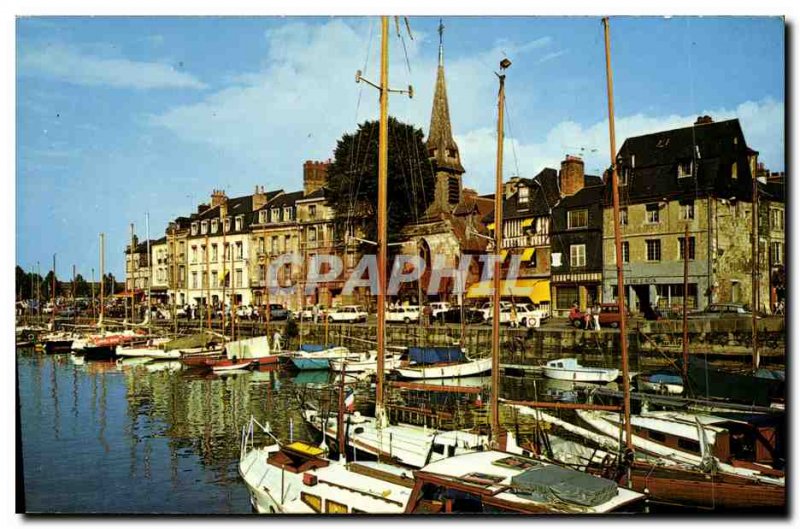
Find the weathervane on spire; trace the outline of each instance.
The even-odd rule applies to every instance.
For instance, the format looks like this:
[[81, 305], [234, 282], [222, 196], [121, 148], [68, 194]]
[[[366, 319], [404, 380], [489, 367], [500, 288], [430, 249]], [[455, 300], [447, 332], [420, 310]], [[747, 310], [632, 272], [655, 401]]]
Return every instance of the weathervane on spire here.
[[443, 65], [443, 37], [444, 27], [441, 17], [440, 19], [438, 29], [440, 39], [439, 52], [439, 66]]

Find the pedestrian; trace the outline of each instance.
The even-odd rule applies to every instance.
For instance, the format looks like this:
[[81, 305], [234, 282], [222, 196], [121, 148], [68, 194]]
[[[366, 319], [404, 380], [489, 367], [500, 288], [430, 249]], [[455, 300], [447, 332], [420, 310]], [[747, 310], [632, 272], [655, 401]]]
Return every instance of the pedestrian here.
[[599, 321], [600, 315], [601, 310], [599, 305], [596, 301], [591, 312], [594, 325], [594, 330], [601, 330]]
[[423, 309], [423, 316], [424, 314], [423, 324], [426, 328], [427, 327], [431, 324], [430, 323], [432, 312], [430, 305], [425, 305]]
[[318, 323], [319, 312], [319, 308], [318, 304], [314, 304], [312, 308], [312, 312], [313, 322], [315, 325]]
[[280, 352], [282, 349], [282, 336], [279, 330], [276, 329], [276, 330], [273, 336], [273, 350], [276, 352]]

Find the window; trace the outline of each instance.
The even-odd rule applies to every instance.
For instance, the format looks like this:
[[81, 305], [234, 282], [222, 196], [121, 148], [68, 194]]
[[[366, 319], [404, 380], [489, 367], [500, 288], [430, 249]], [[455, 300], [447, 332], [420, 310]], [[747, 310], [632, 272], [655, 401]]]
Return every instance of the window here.
[[[630, 261], [629, 242], [624, 240], [621, 244], [622, 252], [622, 262], [625, 263], [629, 263]], [[615, 250], [616, 252], [616, 247]]]
[[242, 287], [243, 285], [243, 273], [242, 269], [236, 269], [235, 274], [235, 286], [238, 287]]
[[[688, 252], [688, 260], [695, 260], [695, 237], [689, 237]], [[684, 261], [685, 257], [685, 253], [686, 241], [684, 237], [678, 238], [679, 244], [679, 259]]]
[[348, 511], [348, 507], [345, 505], [334, 501], [329, 499], [327, 499], [325, 503], [325, 512], [333, 514], [346, 514]]
[[271, 211], [271, 222], [276, 223], [280, 221], [279, 215], [280, 211], [278, 208], [272, 208]]
[[776, 208], [770, 208], [770, 229], [774, 231], [784, 231], [784, 210]]
[[518, 190], [518, 203], [521, 204], [527, 204], [529, 199], [529, 188], [526, 186], [520, 186]]
[[647, 261], [661, 261], [661, 241], [657, 239], [655, 240], [646, 240], [646, 253]]
[[235, 230], [238, 231], [242, 230], [243, 220], [243, 216], [237, 216], [235, 220]]
[[224, 220], [224, 227], [223, 225], [224, 232], [229, 232], [230, 230], [230, 217], [226, 217]]
[[317, 238], [317, 228], [315, 227], [310, 227], [308, 231], [308, 241], [311, 242], [316, 242]]
[[309, 219], [312, 220], [316, 219], [316, 205], [309, 205], [308, 209]]
[[679, 178], [692, 177], [693, 161], [684, 161], [678, 163], [677, 173]]
[[286, 206], [283, 211], [284, 219], [284, 221], [289, 221], [293, 220], [293, 208], [290, 206]]
[[262, 224], [267, 222], [267, 211], [265, 210], [263, 210], [259, 212], [259, 223], [263, 223]]
[[203, 220], [201, 223], [201, 234], [207, 234], [208, 232], [208, 222], [207, 220]]
[[235, 243], [236, 255], [236, 259], [242, 259], [243, 257], [243, 246], [242, 242], [237, 242]]
[[695, 218], [695, 214], [694, 201], [683, 201], [680, 205], [680, 220], [692, 220]]
[[778, 265], [783, 264], [783, 242], [772, 242], [770, 245], [770, 249], [771, 265]]
[[224, 245], [223, 260], [226, 261], [229, 259], [230, 252], [229, 251], [230, 244], [229, 243], [225, 243]]
[[581, 244], [577, 245], [570, 245], [570, 267], [582, 267], [586, 265], [586, 249], [585, 244]]
[[659, 213], [660, 211], [659, 204], [646, 204], [646, 223], [659, 223]]
[[629, 208], [625, 207], [624, 208], [620, 208], [620, 226], [624, 226], [628, 225], [628, 209]]
[[588, 226], [588, 209], [580, 209], [576, 210], [568, 211], [567, 216], [567, 228], [570, 229], [584, 228]]
[[554, 267], [558, 267], [562, 266], [561, 261], [561, 253], [552, 253], [551, 256], [551, 266]]
[[214, 234], [218, 232], [218, 230], [219, 224], [218, 219], [213, 219], [211, 222], [211, 233]]
[[285, 235], [284, 238], [284, 251], [288, 253], [291, 249], [291, 236], [289, 235]]
[[278, 236], [273, 236], [271, 240], [271, 252], [273, 255], [277, 255], [279, 251], [278, 247], [278, 243], [279, 239]]
[[664, 433], [656, 431], [648, 431], [648, 437], [650, 440], [663, 443], [666, 442], [666, 436]]
[[218, 272], [215, 270], [211, 272], [212, 283], [211, 281], [211, 286], [215, 288], [219, 286], [218, 276]]
[[218, 259], [218, 245], [215, 243], [211, 245], [211, 261], [215, 263]]
[[618, 186], [627, 186], [629, 181], [630, 173], [632, 172], [631, 168], [625, 167], [618, 173]]
[[198, 224], [197, 222], [193, 222], [191, 226], [191, 234], [193, 235], [197, 235], [198, 231]]
[[197, 272], [192, 272], [192, 288], [197, 288], [198, 284], [197, 283]]
[[307, 505], [313, 510], [319, 514], [322, 510], [322, 501], [320, 497], [315, 495], [309, 494], [305, 492], [301, 492], [301, 501]]
[[191, 248], [191, 261], [192, 263], [196, 263], [197, 261], [197, 246], [195, 245], [194, 244]]
[[205, 271], [203, 271], [202, 274], [202, 285], [204, 288], [208, 287], [208, 273]]
[[206, 262], [208, 259], [207, 249], [206, 245], [201, 245], [200, 247], [200, 251], [202, 258], [202, 262]]
[[735, 180], [736, 179], [738, 178], [738, 165], [735, 161], [731, 166], [731, 178]]
[[678, 447], [681, 449], [695, 454], [700, 453], [700, 446], [699, 442], [691, 439], [679, 438], [678, 441]]
[[559, 310], [569, 310], [574, 302], [578, 302], [579, 299], [578, 286], [556, 286], [556, 308]]

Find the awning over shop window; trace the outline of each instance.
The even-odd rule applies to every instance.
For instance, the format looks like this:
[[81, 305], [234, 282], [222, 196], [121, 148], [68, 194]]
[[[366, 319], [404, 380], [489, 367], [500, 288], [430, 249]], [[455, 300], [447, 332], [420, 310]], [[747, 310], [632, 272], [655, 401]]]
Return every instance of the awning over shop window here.
[[[521, 279], [516, 281], [501, 281], [501, 297], [512, 297], [519, 298], [521, 302], [527, 299], [535, 303], [550, 302], [550, 281], [541, 279]], [[492, 281], [482, 281], [473, 285], [468, 289], [467, 296], [468, 299], [487, 298], [491, 296], [492, 292]]]
[[532, 257], [533, 257], [535, 253], [535, 249], [533, 248], [527, 248], [529, 249], [525, 249], [521, 256], [521, 261], [530, 261]]
[[521, 224], [522, 229], [523, 228], [526, 228], [532, 226], [534, 221], [534, 218], [527, 218], [529, 219], [524, 219]]

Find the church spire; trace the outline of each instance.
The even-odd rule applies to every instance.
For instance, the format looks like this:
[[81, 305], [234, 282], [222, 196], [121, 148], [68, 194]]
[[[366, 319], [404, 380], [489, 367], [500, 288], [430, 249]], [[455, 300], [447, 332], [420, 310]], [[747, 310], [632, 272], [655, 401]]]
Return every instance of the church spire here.
[[426, 145], [430, 156], [434, 161], [437, 171], [444, 171], [459, 175], [465, 172], [460, 160], [458, 148], [453, 138], [449, 112], [449, 108], [446, 90], [445, 74], [443, 58], [443, 38], [444, 26], [440, 18], [440, 23], [438, 29], [440, 41], [439, 46], [439, 58], [431, 118]]

